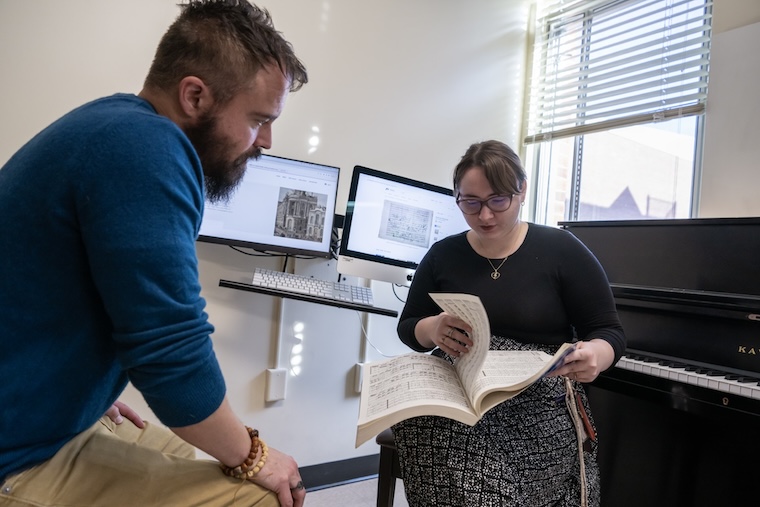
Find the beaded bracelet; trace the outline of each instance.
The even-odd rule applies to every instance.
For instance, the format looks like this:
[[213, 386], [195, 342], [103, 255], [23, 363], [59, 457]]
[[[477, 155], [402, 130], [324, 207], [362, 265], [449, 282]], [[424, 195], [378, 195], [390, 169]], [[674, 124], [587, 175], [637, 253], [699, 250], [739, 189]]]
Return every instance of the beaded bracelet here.
[[[238, 479], [248, 479], [253, 477], [263, 468], [268, 456], [268, 448], [265, 442], [259, 438], [259, 434], [258, 430], [245, 426], [251, 439], [251, 448], [248, 456], [242, 464], [235, 467], [229, 467], [223, 464], [219, 464], [222, 470], [225, 475]], [[260, 449], [261, 455], [259, 461], [253, 466], [254, 461]]]

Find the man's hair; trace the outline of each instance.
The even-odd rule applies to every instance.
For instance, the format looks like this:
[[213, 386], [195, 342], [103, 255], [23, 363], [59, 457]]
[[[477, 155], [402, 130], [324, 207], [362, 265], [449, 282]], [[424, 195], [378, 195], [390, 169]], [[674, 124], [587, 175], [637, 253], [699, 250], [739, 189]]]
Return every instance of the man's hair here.
[[274, 27], [269, 12], [244, 0], [190, 0], [181, 6], [182, 12], [161, 39], [145, 82], [145, 87], [170, 90], [186, 76], [195, 76], [203, 80], [210, 88], [216, 101], [224, 105], [249, 83], [251, 78], [266, 64], [276, 64], [290, 82], [290, 92], [296, 91], [308, 82], [307, 70], [294, 53], [292, 46]]
[[479, 167], [483, 169], [486, 178], [494, 192], [505, 195], [520, 194], [524, 188], [524, 184], [527, 179], [527, 175], [517, 154], [505, 143], [495, 140], [489, 140], [480, 143], [476, 143], [471, 145], [461, 159], [454, 171], [453, 178], [454, 190], [457, 194], [463, 176], [470, 168]]

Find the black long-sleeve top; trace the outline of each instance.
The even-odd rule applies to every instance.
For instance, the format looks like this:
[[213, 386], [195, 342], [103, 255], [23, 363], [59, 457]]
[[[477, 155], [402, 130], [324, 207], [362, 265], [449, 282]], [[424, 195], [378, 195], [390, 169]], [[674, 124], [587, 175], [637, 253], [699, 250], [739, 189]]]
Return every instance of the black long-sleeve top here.
[[499, 270], [501, 276], [495, 280], [490, 276], [493, 271], [487, 259], [477, 254], [469, 244], [464, 233], [445, 238], [434, 244], [418, 266], [397, 329], [401, 340], [415, 351], [430, 351], [418, 343], [414, 335], [414, 329], [418, 321], [426, 317], [439, 314], [441, 310], [428, 295], [432, 292], [449, 292], [475, 294], [481, 298], [490, 321], [491, 334], [529, 343], [560, 344], [577, 339], [602, 338], [614, 348], [616, 362], [624, 354], [626, 339], [618, 316], [606, 273], [591, 251], [568, 231], [530, 223], [527, 235], [519, 249], [511, 255]]

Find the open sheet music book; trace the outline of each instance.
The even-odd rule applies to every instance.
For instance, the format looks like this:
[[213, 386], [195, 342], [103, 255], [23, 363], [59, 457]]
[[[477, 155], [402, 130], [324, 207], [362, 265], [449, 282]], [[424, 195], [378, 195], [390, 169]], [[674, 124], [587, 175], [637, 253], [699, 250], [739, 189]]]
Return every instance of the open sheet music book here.
[[356, 442], [357, 447], [385, 429], [405, 419], [425, 415], [434, 415], [450, 418], [472, 426], [491, 408], [515, 396], [554, 369], [562, 365], [566, 355], [575, 348], [573, 344], [563, 344], [553, 357], [541, 351], [504, 351], [490, 350], [490, 326], [482, 303], [477, 296], [462, 294], [439, 294], [429, 294], [445, 312], [460, 318], [472, 326], [471, 337], [473, 344], [468, 353], [457, 359], [453, 365], [444, 359], [427, 354], [414, 352], [367, 364], [362, 384]]

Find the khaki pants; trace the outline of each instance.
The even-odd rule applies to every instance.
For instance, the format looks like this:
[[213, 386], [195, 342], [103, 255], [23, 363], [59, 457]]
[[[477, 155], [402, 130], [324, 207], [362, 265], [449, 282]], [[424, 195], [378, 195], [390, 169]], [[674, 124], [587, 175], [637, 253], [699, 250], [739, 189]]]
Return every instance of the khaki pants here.
[[59, 506], [73, 507], [170, 506], [186, 507], [197, 506], [275, 507], [279, 505], [275, 494], [250, 482], [233, 479], [223, 475], [216, 461], [195, 459], [195, 449], [165, 428], [147, 423], [144, 429], [139, 429], [126, 419], [118, 426], [105, 417], [69, 442], [54, 456], [46, 462], [18, 474], [9, 476], [0, 487], [0, 507]]

